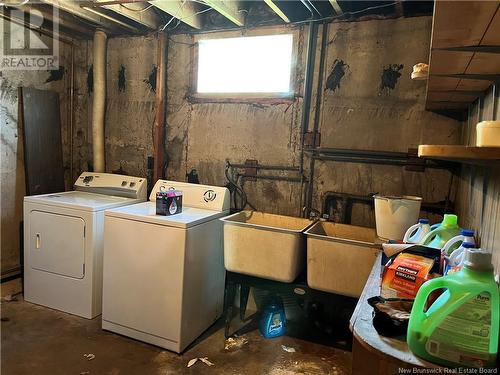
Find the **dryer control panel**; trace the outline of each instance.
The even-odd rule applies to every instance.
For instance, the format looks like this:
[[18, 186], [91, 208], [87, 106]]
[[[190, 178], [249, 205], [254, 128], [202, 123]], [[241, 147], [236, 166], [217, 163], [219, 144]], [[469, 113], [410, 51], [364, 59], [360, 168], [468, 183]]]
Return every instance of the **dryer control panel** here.
[[152, 190], [150, 196], [150, 201], [155, 201], [157, 192], [161, 191], [178, 190], [183, 193], [183, 206], [199, 208], [217, 211], [229, 211], [230, 207], [230, 194], [228, 189], [224, 187], [204, 185], [181, 182], [165, 180], [158, 180]]
[[107, 173], [87, 172], [83, 172], [76, 181], [74, 185], [75, 190], [111, 195], [140, 199], [146, 199], [147, 181], [145, 178], [114, 174]]

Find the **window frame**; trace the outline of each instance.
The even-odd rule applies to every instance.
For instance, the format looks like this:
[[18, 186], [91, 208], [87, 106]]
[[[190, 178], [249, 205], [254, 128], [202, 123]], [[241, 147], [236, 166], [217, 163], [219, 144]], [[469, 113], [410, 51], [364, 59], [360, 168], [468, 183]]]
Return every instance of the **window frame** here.
[[[299, 40], [300, 34], [298, 30], [289, 28], [279, 29], [263, 29], [256, 30], [247, 30], [243, 35], [243, 32], [227, 32], [215, 33], [212, 35], [202, 34], [194, 36], [194, 48], [192, 48], [192, 67], [190, 77], [190, 93], [189, 98], [191, 102], [213, 102], [217, 103], [230, 102], [264, 102], [268, 103], [281, 102], [290, 102], [294, 100], [299, 90], [296, 86], [298, 81], [298, 60]], [[287, 34], [293, 35], [290, 74], [290, 83], [291, 91], [288, 93], [197, 93], [198, 60], [199, 40], [224, 39], [243, 37], [283, 35]]]

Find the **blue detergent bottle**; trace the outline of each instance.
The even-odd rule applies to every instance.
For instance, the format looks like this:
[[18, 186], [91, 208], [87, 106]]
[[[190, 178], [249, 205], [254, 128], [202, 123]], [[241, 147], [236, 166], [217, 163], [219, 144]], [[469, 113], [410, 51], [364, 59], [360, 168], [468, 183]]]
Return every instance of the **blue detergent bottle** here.
[[415, 224], [408, 228], [404, 236], [403, 241], [405, 243], [409, 243], [418, 244], [431, 230], [428, 219], [419, 219], [417, 224]]
[[261, 319], [259, 329], [262, 335], [266, 338], [273, 338], [281, 336], [285, 334], [286, 330], [286, 318], [282, 301], [275, 299], [265, 307]]

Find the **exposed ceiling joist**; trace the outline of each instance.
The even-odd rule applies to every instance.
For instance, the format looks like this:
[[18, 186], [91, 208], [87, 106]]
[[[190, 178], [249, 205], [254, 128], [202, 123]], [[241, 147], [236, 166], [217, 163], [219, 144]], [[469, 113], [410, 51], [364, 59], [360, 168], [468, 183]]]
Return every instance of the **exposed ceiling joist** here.
[[[110, 10], [149, 28], [156, 30], [161, 26], [161, 22], [160, 18], [153, 9], [147, 8], [150, 6], [146, 3], [140, 4], [130, 3], [125, 4], [103, 5], [103, 7]], [[95, 0], [96, 3], [106, 3], [108, 0]]]
[[342, 15], [343, 13], [343, 12], [337, 0], [329, 0], [329, 1], [331, 5], [335, 11], [337, 15]]
[[290, 20], [287, 16], [279, 7], [274, 0], [264, 0], [267, 5], [285, 22], [289, 24]]
[[136, 27], [132, 26], [128, 23], [123, 21], [121, 21], [112, 16], [107, 14], [104, 12], [92, 7], [83, 5], [81, 7], [89, 12], [93, 13], [106, 20], [108, 20], [124, 28], [134, 32], [140, 32], [140, 30]]
[[[52, 38], [56, 38], [60, 41], [64, 43], [72, 44], [74, 42], [70, 39], [65, 37], [60, 34], [55, 32], [52, 28], [46, 28], [42, 25], [41, 27], [39, 22], [36, 24], [32, 24], [26, 20], [23, 14], [19, 12], [13, 14], [3, 7], [0, 7], [0, 18], [4, 19], [8, 21], [26, 28], [32, 30], [39, 32], [41, 34], [48, 36]], [[18, 17], [20, 13], [22, 17]]]
[[118, 20], [113, 19], [110, 17], [100, 13], [96, 10], [89, 8], [81, 8], [81, 2], [69, 0], [42, 0], [43, 3], [49, 4], [61, 10], [68, 12], [85, 20], [89, 21], [106, 29], [111, 30], [116, 30], [116, 26], [120, 26], [130, 30], [137, 31], [137, 29]]
[[71, 31], [71, 32], [75, 32], [88, 37], [92, 36], [93, 32], [87, 25], [76, 18], [71, 16], [66, 13], [61, 12], [54, 18], [54, 13], [49, 5], [39, 4], [32, 4], [28, 5], [23, 5], [17, 8], [24, 12], [25, 14], [29, 14], [31, 18], [38, 12], [41, 16], [44, 21], [49, 21], [53, 24], [59, 24], [59, 30], [63, 27]]
[[201, 15], [199, 14], [200, 10], [200, 5], [193, 1], [181, 0], [155, 0], [153, 1], [149, 1], [150, 4], [178, 19], [192, 27], [198, 29], [202, 29], [202, 22]]
[[244, 13], [240, 11], [240, 0], [205, 0], [204, 3], [211, 7], [238, 26], [244, 26], [245, 22], [245, 18]]

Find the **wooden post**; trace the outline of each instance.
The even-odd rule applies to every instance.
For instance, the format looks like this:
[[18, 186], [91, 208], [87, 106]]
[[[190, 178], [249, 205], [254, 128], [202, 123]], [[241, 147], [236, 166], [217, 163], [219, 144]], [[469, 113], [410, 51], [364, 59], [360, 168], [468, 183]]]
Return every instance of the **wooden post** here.
[[164, 177], [164, 169], [165, 157], [164, 153], [165, 143], [166, 95], [166, 79], [167, 57], [167, 38], [166, 33], [160, 32], [158, 37], [157, 58], [156, 96], [155, 103], [154, 140], [153, 138], [154, 158], [154, 162], [153, 183]]

